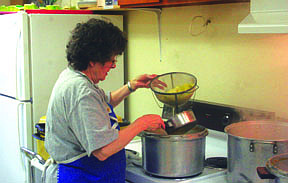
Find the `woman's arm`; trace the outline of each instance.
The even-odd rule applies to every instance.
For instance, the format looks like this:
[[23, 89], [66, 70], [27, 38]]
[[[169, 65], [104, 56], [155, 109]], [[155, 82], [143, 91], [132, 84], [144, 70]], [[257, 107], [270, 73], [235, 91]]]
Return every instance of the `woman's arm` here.
[[124, 85], [120, 88], [117, 90], [110, 93], [110, 101], [109, 103], [114, 107], [115, 107], [127, 97], [131, 92], [128, 88], [128, 85], [126, 84]]
[[[135, 91], [139, 88], [149, 88], [149, 85], [152, 79], [158, 75], [154, 74], [150, 75], [147, 74], [143, 74], [145, 75], [141, 75], [136, 78], [132, 80], [130, 80], [130, 88], [134, 91]], [[128, 96], [131, 92], [128, 87], [128, 84], [125, 84], [125, 85], [118, 89], [118, 90], [111, 92], [110, 100], [110, 104], [114, 107], [115, 107]]]
[[123, 130], [119, 131], [119, 135], [117, 139], [111, 143], [101, 148], [94, 151], [93, 150], [93, 155], [97, 157], [100, 161], [104, 161], [105, 160], [112, 155], [118, 152], [122, 149], [138, 134], [142, 131], [145, 130], [153, 131], [159, 128], [165, 128], [164, 122], [163, 122], [162, 118], [158, 115], [152, 114], [148, 114], [150, 115], [145, 115], [139, 118], [134, 122]]

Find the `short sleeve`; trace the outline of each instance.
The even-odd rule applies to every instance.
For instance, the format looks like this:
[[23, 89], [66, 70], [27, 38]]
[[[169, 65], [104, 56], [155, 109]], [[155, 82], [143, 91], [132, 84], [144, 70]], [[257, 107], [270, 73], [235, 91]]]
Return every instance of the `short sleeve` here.
[[80, 98], [78, 103], [71, 114], [71, 126], [72, 130], [75, 134], [83, 148], [87, 153], [90, 156], [93, 151], [98, 149], [110, 143], [118, 138], [118, 130], [111, 128], [110, 118], [107, 109], [108, 105], [106, 104], [106, 100], [105, 96], [102, 97], [99, 93], [95, 92], [90, 92], [84, 95]]

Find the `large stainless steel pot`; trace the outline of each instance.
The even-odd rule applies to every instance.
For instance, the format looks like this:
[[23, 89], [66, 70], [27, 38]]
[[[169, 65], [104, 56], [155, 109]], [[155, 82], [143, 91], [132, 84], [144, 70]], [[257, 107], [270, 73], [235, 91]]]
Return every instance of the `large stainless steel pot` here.
[[226, 127], [225, 131], [228, 135], [228, 166], [227, 181], [230, 183], [272, 183], [268, 180], [264, 180], [259, 178], [256, 171], [257, 167], [263, 167], [268, 159], [274, 155], [283, 153], [288, 151], [288, 123], [283, 122], [265, 121], [246, 121], [232, 124]]
[[281, 183], [288, 183], [288, 153], [284, 153], [286, 154], [282, 154], [276, 155], [270, 158], [269, 159], [266, 163], [266, 167], [257, 167], [257, 171], [261, 179], [271, 179], [270, 182]]
[[196, 175], [202, 172], [204, 168], [205, 152], [205, 147], [206, 137], [208, 134], [208, 130], [200, 125], [196, 125], [194, 128], [182, 135], [159, 135], [152, 133], [147, 132], [143, 132], [140, 134], [142, 142], [142, 164], [145, 171], [150, 174], [163, 177], [177, 178], [182, 177], [186, 177]]

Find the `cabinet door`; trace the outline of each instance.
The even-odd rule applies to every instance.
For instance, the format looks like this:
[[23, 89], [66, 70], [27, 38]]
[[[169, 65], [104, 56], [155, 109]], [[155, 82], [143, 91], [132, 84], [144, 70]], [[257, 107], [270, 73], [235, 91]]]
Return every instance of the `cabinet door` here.
[[161, 1], [159, 0], [118, 0], [119, 5], [125, 5], [140, 4], [155, 3], [157, 3]]

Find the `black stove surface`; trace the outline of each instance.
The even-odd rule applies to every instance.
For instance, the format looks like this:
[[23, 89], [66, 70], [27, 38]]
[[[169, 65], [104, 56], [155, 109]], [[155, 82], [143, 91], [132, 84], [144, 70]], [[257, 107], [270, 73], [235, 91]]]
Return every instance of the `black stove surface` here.
[[206, 158], [204, 164], [205, 167], [218, 168], [228, 169], [227, 168], [227, 157], [209, 157], [211, 158]]

